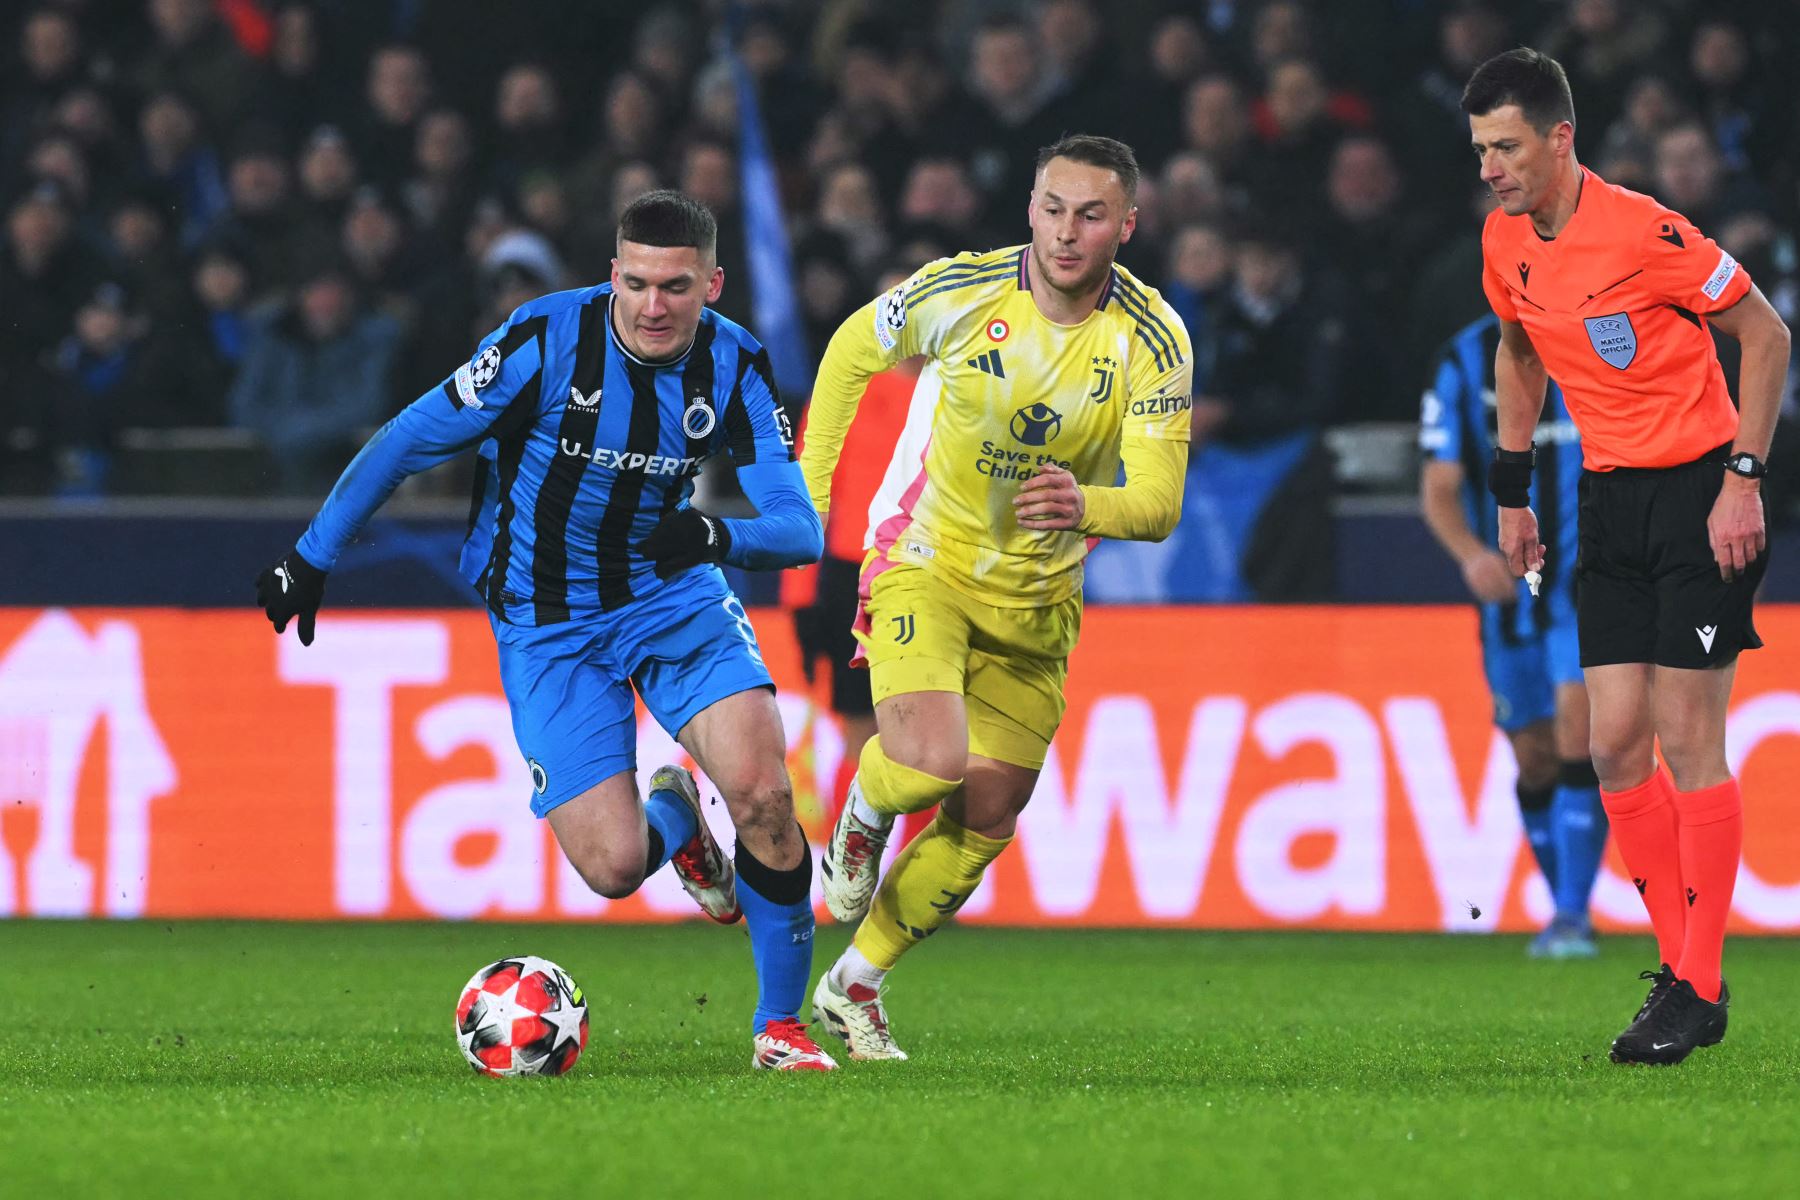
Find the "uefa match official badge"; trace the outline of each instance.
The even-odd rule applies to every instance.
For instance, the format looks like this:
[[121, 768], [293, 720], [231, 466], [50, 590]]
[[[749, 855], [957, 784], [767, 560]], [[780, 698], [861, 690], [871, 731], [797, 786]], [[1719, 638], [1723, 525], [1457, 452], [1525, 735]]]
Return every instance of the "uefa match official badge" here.
[[1634, 359], [1638, 346], [1636, 333], [1627, 313], [1622, 312], [1598, 317], [1584, 318], [1584, 324], [1593, 348], [1603, 361], [1619, 370], [1627, 369]]

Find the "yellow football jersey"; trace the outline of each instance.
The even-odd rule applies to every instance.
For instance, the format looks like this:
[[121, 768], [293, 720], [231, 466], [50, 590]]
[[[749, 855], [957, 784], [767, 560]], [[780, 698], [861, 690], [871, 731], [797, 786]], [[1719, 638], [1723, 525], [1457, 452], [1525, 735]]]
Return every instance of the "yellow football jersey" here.
[[[1078, 325], [1058, 325], [1039, 313], [1030, 293], [1026, 246], [935, 261], [849, 318], [832, 338], [815, 385], [801, 462], [815, 505], [824, 514], [839, 451], [868, 377], [909, 356], [927, 355], [900, 438], [868, 516], [866, 580], [889, 563], [912, 563], [988, 604], [1018, 607], [1055, 603], [1080, 590], [1088, 537], [1166, 537], [1178, 514], [1191, 418], [1191, 347], [1182, 321], [1155, 291], [1115, 265], [1095, 311]], [[1081, 483], [1088, 512], [1078, 531], [1022, 529], [1011, 500], [1040, 464], [1061, 464]], [[1122, 460], [1128, 486], [1114, 487]]]

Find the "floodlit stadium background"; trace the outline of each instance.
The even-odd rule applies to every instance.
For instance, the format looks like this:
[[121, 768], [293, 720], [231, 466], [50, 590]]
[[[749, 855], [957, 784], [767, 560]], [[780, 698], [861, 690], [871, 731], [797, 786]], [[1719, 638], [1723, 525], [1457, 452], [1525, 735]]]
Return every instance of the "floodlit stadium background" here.
[[[1021, 240], [1030, 154], [1064, 130], [1112, 133], [1137, 145], [1146, 170], [1141, 232], [1120, 259], [1184, 311], [1204, 376], [1234, 313], [1232, 249], [1240, 235], [1283, 238], [1301, 253], [1284, 356], [1330, 362], [1325, 383], [1293, 381], [1280, 426], [1223, 427], [1195, 454], [1182, 529], [1164, 546], [1105, 545], [1095, 554], [1067, 721], [1019, 836], [961, 918], [1005, 923], [1478, 930], [1533, 928], [1548, 912], [1519, 835], [1509, 755], [1490, 725], [1471, 610], [1416, 517], [1413, 423], [1431, 347], [1483, 311], [1475, 237], [1480, 203], [1454, 95], [1475, 60], [1525, 39], [1571, 66], [1585, 163], [1681, 208], [1740, 258], [1791, 324], [1800, 305], [1794, 18], [1787, 6], [1600, 2], [1480, 5], [1120, 4], [987, 4], [783, 4], [752, 9], [732, 38], [716, 7], [536, 2], [498, 16], [484, 3], [70, 0], [0, 15], [0, 191], [8, 216], [0, 263], [0, 902], [1, 915], [677, 919], [692, 909], [666, 876], [623, 903], [588, 895], [531, 818], [485, 622], [450, 575], [467, 475], [450, 468], [412, 484], [334, 575], [317, 645], [275, 639], [248, 603], [252, 575], [292, 541], [356, 441], [456, 364], [514, 302], [603, 274], [618, 206], [655, 182], [684, 186], [720, 210], [727, 312], [778, 346], [796, 406], [823, 338], [894, 263]], [[1749, 800], [1736, 916], [1742, 929], [1800, 929], [1800, 701], [1800, 548], [1778, 489], [1763, 650], [1742, 663], [1729, 740]], [[789, 620], [768, 577], [737, 576], [782, 691], [798, 799], [814, 841], [842, 742], [800, 673]], [[288, 354], [306, 297], [335, 313], [358, 355]], [[1641, 927], [1642, 911], [1613, 863], [1595, 899], [1602, 928]], [[758, 116], [782, 208], [762, 208], [740, 137]], [[792, 266], [757, 278], [752, 228], [784, 230]], [[255, 355], [320, 369], [274, 376], [293, 392], [243, 385]], [[647, 720], [639, 750], [645, 776], [673, 748]], [[729, 476], [713, 475], [708, 502], [733, 503]], [[1258, 562], [1300, 564], [1271, 579]]]

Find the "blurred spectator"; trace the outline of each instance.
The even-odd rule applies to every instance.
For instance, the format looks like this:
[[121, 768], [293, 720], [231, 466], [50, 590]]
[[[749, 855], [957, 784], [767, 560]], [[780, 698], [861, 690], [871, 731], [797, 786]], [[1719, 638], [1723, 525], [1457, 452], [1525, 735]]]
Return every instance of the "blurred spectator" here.
[[233, 156], [228, 171], [228, 205], [208, 235], [229, 237], [248, 250], [252, 273], [259, 288], [265, 292], [286, 287], [297, 281], [309, 251], [305, 229], [297, 219], [299, 210], [294, 200], [288, 161], [271, 142], [252, 133]]
[[1682, 118], [1685, 108], [1670, 81], [1662, 75], [1648, 74], [1635, 81], [1628, 90], [1622, 114], [1606, 131], [1593, 158], [1593, 166], [1607, 182], [1646, 192], [1651, 189], [1656, 140], [1661, 133]]
[[1293, 221], [1315, 221], [1324, 216], [1317, 181], [1323, 178], [1343, 128], [1327, 112], [1329, 93], [1318, 67], [1307, 59], [1293, 58], [1278, 63], [1270, 70], [1268, 87], [1257, 114], [1264, 143], [1251, 184], [1254, 204], [1266, 210], [1277, 210]]
[[1050, 103], [1050, 81], [1044, 77], [1042, 51], [1031, 27], [1016, 17], [995, 15], [984, 22], [975, 35], [970, 58], [969, 86], [978, 103], [969, 117], [971, 160], [976, 184], [1001, 204], [1023, 205], [1029, 197], [1038, 147], [1053, 143], [1067, 125], [1064, 108]]
[[941, 228], [958, 244], [959, 250], [982, 250], [1003, 244], [1002, 236], [985, 227], [981, 219], [986, 206], [982, 195], [973, 185], [960, 161], [948, 158], [923, 158], [915, 161], [900, 196], [899, 217], [905, 223], [929, 223]]
[[830, 169], [821, 180], [816, 210], [818, 227], [840, 237], [852, 262], [861, 270], [869, 270], [888, 249], [888, 226], [874, 174], [859, 163], [847, 162]]
[[1046, 90], [1064, 112], [1079, 116], [1083, 132], [1119, 137], [1128, 135], [1122, 124], [1120, 57], [1107, 36], [1100, 13], [1093, 0], [1045, 0], [1035, 10], [1037, 39], [1048, 62]]
[[213, 148], [201, 139], [198, 115], [190, 104], [176, 92], [166, 91], [152, 95], [139, 113], [140, 146], [137, 175], [141, 183], [169, 192], [181, 208], [180, 239], [184, 247], [192, 247], [204, 236], [227, 206], [228, 196], [220, 161]]
[[311, 130], [341, 121], [340, 98], [344, 81], [329, 69], [322, 16], [314, 3], [286, 2], [274, 13], [268, 67], [259, 78], [258, 112], [279, 129], [286, 140], [296, 144]]
[[522, 179], [516, 191], [518, 211], [526, 223], [556, 244], [559, 250], [566, 251], [570, 241], [572, 217], [571, 203], [567, 188], [560, 175], [547, 169], [531, 172]]
[[1231, 294], [1219, 315], [1216, 356], [1205, 393], [1196, 392], [1193, 413], [1197, 450], [1190, 474], [1189, 495], [1199, 488], [1201, 503], [1184, 511], [1203, 526], [1195, 536], [1212, 550], [1219, 599], [1275, 601], [1328, 599], [1334, 584], [1330, 519], [1331, 469], [1319, 435], [1338, 412], [1348, 330], [1345, 305], [1329, 283], [1308, 279], [1298, 237], [1276, 223], [1260, 222], [1239, 230]]
[[57, 348], [52, 361], [51, 444], [54, 450], [60, 495], [89, 496], [103, 493], [118, 429], [133, 420], [149, 400], [166, 395], [167, 389], [145, 385], [141, 344], [148, 322], [120, 284], [108, 280], [97, 287], [74, 312], [72, 331]]
[[113, 267], [130, 292], [141, 299], [145, 311], [155, 314], [169, 312], [180, 296], [185, 265], [169, 222], [175, 210], [156, 193], [135, 193], [119, 199], [108, 216], [106, 238]]
[[1406, 346], [1404, 386], [1412, 393], [1423, 380], [1435, 351], [1460, 329], [1490, 311], [1480, 282], [1482, 273], [1481, 228], [1494, 203], [1491, 189], [1477, 181], [1472, 154], [1465, 178], [1453, 194], [1462, 201], [1462, 209], [1434, 251], [1427, 256], [1412, 287], [1402, 335]]
[[392, 412], [389, 375], [399, 346], [400, 329], [390, 316], [361, 310], [353, 281], [341, 264], [325, 261], [311, 265], [293, 300], [266, 309], [252, 320], [244, 361], [227, 400], [233, 425], [259, 434], [277, 468], [277, 488], [288, 493], [317, 494], [328, 488], [361, 439]]
[[418, 123], [413, 154], [413, 171], [402, 190], [412, 222], [430, 241], [446, 247], [453, 247], [468, 224], [477, 194], [472, 168], [473, 144], [467, 120], [453, 109], [443, 108], [428, 112]]
[[742, 28], [738, 51], [757, 87], [760, 108], [773, 154], [780, 158], [795, 155], [804, 149], [818, 112], [826, 105], [826, 97], [791, 49], [799, 40], [778, 11], [768, 7], [751, 7]]
[[67, 134], [53, 131], [41, 136], [30, 150], [25, 165], [25, 173], [31, 182], [49, 181], [57, 183], [75, 213], [87, 213], [96, 198], [93, 177], [85, 154], [77, 139]]
[[[649, 11], [638, 26], [632, 53], [632, 68], [654, 83], [663, 97], [678, 99], [687, 95], [695, 65], [695, 47], [704, 43], [683, 11], [669, 4]], [[673, 115], [679, 121], [686, 114], [678, 110]]]
[[1227, 301], [1233, 274], [1233, 254], [1224, 228], [1220, 224], [1203, 222], [1180, 225], [1169, 240], [1170, 246], [1167, 279], [1160, 292], [1182, 319], [1193, 349], [1193, 387], [1196, 395], [1208, 390], [1217, 353], [1220, 314]]
[[22, 142], [45, 123], [60, 98], [81, 75], [83, 49], [79, 29], [72, 14], [52, 7], [41, 7], [27, 16], [19, 28], [18, 64], [4, 91], [5, 101], [0, 110], [4, 123], [0, 128], [0, 165], [16, 161]]
[[162, 311], [179, 315], [177, 320], [159, 319], [152, 328], [149, 346], [156, 362], [155, 377], [166, 385], [166, 392], [135, 425], [212, 426], [227, 422], [226, 398], [235, 374], [244, 359], [250, 335], [249, 309], [254, 289], [246, 257], [223, 240], [203, 247], [185, 281], [185, 294], [179, 303]]
[[1185, 146], [1203, 157], [1224, 187], [1241, 198], [1247, 189], [1255, 143], [1248, 104], [1241, 88], [1235, 80], [1225, 74], [1212, 74], [1195, 81], [1186, 92], [1183, 113]]
[[1739, 212], [1759, 206], [1760, 198], [1753, 186], [1727, 176], [1725, 165], [1705, 127], [1695, 120], [1666, 129], [1655, 141], [1654, 156], [1653, 193], [1661, 202], [1683, 214], [1700, 229], [1710, 234]]
[[313, 130], [304, 143], [298, 159], [299, 209], [308, 242], [314, 245], [335, 239], [358, 183], [359, 168], [347, 139], [336, 126], [324, 125]]
[[7, 319], [0, 322], [0, 361], [14, 381], [5, 389], [11, 401], [24, 406], [41, 406], [41, 397], [32, 395], [32, 381], [40, 381], [49, 353], [66, 336], [76, 307], [92, 293], [101, 276], [100, 263], [76, 241], [67, 197], [55, 183], [40, 183], [13, 204], [7, 216], [6, 243], [0, 255], [0, 295], [5, 297]]
[[108, 98], [95, 86], [79, 85], [64, 91], [51, 112], [50, 127], [72, 138], [80, 147], [89, 165], [104, 181], [108, 191], [127, 175], [128, 155], [122, 137], [118, 116]]
[[57, 184], [44, 182], [14, 201], [7, 212], [4, 244], [0, 246], [0, 295], [5, 297], [6, 320], [0, 322], [0, 483], [5, 491], [40, 490], [54, 482], [45, 453], [54, 406], [51, 352], [68, 330], [73, 311], [99, 274], [73, 238], [71, 217]]
[[521, 229], [509, 229], [487, 245], [480, 262], [480, 282], [487, 316], [495, 318], [484, 322], [488, 328], [496, 327], [517, 306], [544, 293], [571, 286], [562, 260], [552, 245], [541, 234]]
[[743, 220], [739, 206], [738, 169], [735, 154], [721, 142], [698, 140], [688, 144], [682, 153], [675, 187], [710, 207], [718, 223], [717, 248], [718, 264], [726, 270], [726, 285], [719, 301], [710, 306], [735, 321], [749, 326], [752, 291], [750, 286]]
[[492, 183], [501, 191], [511, 190], [528, 171], [560, 168], [570, 154], [565, 118], [557, 85], [549, 70], [540, 63], [517, 63], [502, 73], [495, 95], [493, 126], [496, 136], [489, 157], [492, 164]]
[[82, 63], [83, 50], [79, 27], [71, 12], [46, 5], [31, 13], [20, 26], [19, 60], [23, 75], [11, 83], [11, 89], [47, 105], [78, 77]]
[[1652, 66], [1664, 48], [1668, 27], [1657, 6], [1616, 0], [1567, 0], [1563, 11], [1532, 44], [1563, 63], [1576, 101], [1577, 121], [1582, 129], [1604, 131], [1619, 117], [1630, 82]]
[[1143, 163], [1159, 163], [1175, 152], [1182, 142], [1182, 110], [1189, 88], [1202, 74], [1216, 66], [1211, 48], [1198, 18], [1186, 12], [1161, 17], [1151, 32], [1148, 52], [1150, 75], [1148, 82], [1149, 97], [1146, 103], [1130, 106], [1131, 133], [1125, 139], [1135, 146]]
[[868, 288], [859, 272], [853, 268], [845, 239], [833, 232], [820, 230], [801, 240], [794, 249], [797, 295], [801, 304], [808, 346], [814, 359], [820, 355], [843, 320], [869, 299]]
[[1689, 49], [1689, 66], [1697, 87], [1698, 110], [1729, 172], [1746, 175], [1755, 167], [1765, 172], [1773, 170], [1784, 138], [1792, 134], [1793, 104], [1783, 113], [1781, 104], [1755, 71], [1750, 44], [1742, 26], [1727, 17], [1710, 17], [1695, 29]]
[[256, 88], [251, 63], [215, 12], [211, 0], [148, 0], [147, 10], [153, 41], [138, 63], [134, 75], [135, 84], [144, 92], [172, 89], [191, 97], [210, 126], [222, 129], [245, 114]]
[[1164, 220], [1172, 227], [1223, 218], [1227, 212], [1227, 199], [1217, 171], [1209, 159], [1196, 151], [1183, 151], [1172, 156], [1167, 160], [1157, 184]]
[[1468, 118], [1461, 109], [1461, 96], [1468, 79], [1482, 62], [1507, 47], [1507, 20], [1489, 0], [1457, 0], [1445, 6], [1436, 22], [1433, 57], [1392, 107], [1387, 123], [1397, 138], [1409, 142], [1420, 190], [1417, 200], [1440, 217], [1452, 219], [1460, 214], [1462, 175], [1471, 171]]
[[431, 100], [432, 91], [429, 64], [419, 47], [397, 43], [378, 48], [369, 60], [366, 84], [367, 107], [352, 133], [358, 149], [357, 157], [371, 178], [385, 185], [399, 185], [413, 157], [416, 126]]
[[1345, 372], [1341, 417], [1346, 420], [1410, 420], [1416, 415], [1417, 401], [1411, 394], [1416, 373], [1406, 357], [1408, 346], [1397, 324], [1425, 259], [1436, 241], [1437, 231], [1425, 216], [1401, 210], [1402, 181], [1390, 149], [1378, 138], [1354, 134], [1338, 144], [1332, 155], [1326, 185], [1330, 212], [1318, 241], [1318, 259], [1339, 279], [1355, 302], [1344, 356]]

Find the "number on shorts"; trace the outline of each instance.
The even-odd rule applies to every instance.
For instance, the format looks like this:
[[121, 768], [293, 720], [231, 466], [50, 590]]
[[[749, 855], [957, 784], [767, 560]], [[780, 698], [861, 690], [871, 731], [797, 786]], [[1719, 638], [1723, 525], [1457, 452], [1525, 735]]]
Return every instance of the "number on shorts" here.
[[736, 595], [730, 595], [720, 603], [732, 620], [752, 656], [759, 665], [765, 665], [755, 635], [754, 628], [746, 612]]

